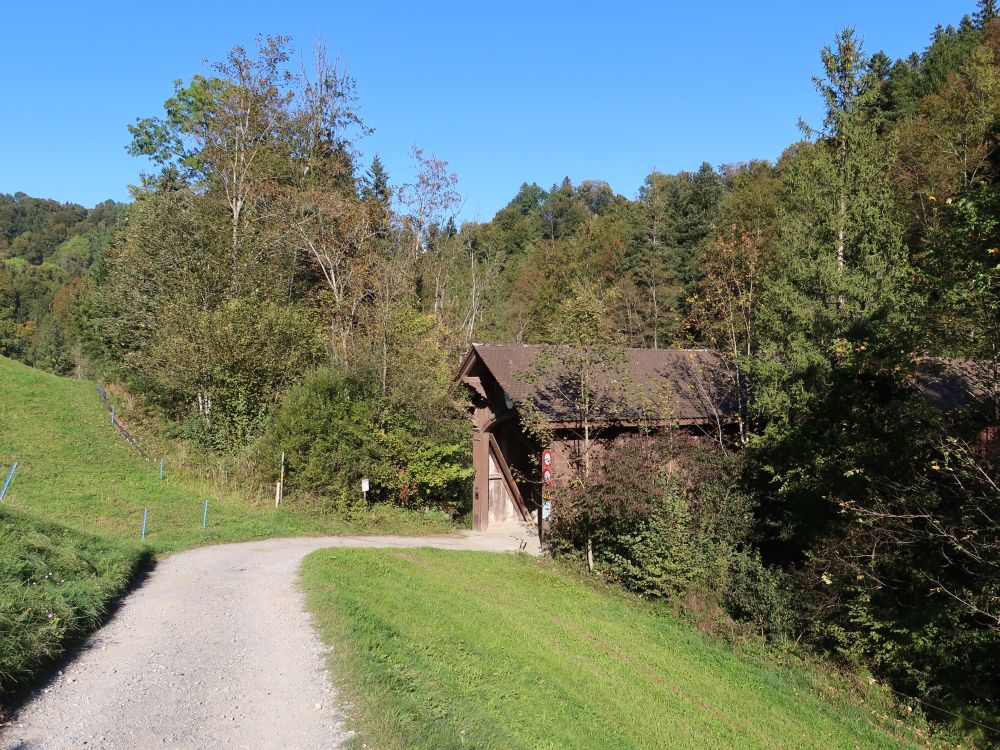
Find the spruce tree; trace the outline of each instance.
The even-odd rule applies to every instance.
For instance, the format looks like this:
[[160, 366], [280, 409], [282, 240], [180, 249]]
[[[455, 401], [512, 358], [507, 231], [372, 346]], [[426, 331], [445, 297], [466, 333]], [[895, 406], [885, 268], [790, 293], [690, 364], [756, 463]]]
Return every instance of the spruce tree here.
[[374, 199], [385, 205], [390, 204], [392, 193], [389, 181], [389, 176], [378, 154], [375, 154], [369, 167], [362, 181], [362, 197]]
[[885, 124], [882, 108], [884, 66], [866, 55], [861, 42], [850, 27], [835, 36], [835, 45], [822, 50], [823, 76], [814, 79], [816, 87], [823, 98], [826, 112], [819, 146], [828, 158], [829, 177], [825, 181], [832, 189], [828, 222], [835, 240], [833, 249], [836, 261], [837, 308], [842, 311], [847, 301], [852, 271], [867, 276], [874, 268], [861, 268], [898, 244], [892, 221], [892, 192], [888, 178], [889, 166], [882, 137]]
[[973, 17], [973, 24], [976, 29], [981, 29], [991, 20], [997, 17], [998, 13], [996, 0], [980, 0], [977, 4], [977, 10]]

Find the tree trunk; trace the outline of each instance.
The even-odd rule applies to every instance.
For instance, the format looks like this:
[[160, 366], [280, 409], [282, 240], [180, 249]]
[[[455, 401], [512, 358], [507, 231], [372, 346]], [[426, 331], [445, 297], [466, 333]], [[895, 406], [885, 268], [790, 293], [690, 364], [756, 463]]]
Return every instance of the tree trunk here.
[[838, 311], [842, 311], [845, 304], [845, 298], [843, 290], [843, 280], [845, 268], [846, 218], [847, 209], [845, 197], [842, 195], [840, 201], [840, 222], [837, 233], [838, 238], [836, 255], [838, 276], [838, 292], [837, 307]]
[[839, 200], [839, 219], [837, 231], [837, 245], [836, 256], [838, 276], [838, 291], [837, 306], [838, 312], [842, 311], [845, 305], [845, 297], [843, 287], [843, 280], [845, 268], [845, 253], [847, 226], [847, 188], [848, 152], [846, 139], [841, 138], [841, 180]]
[[658, 335], [659, 313], [656, 284], [654, 279], [652, 286], [651, 284], [652, 297], [654, 312], [654, 335], [653, 348], [658, 350]]

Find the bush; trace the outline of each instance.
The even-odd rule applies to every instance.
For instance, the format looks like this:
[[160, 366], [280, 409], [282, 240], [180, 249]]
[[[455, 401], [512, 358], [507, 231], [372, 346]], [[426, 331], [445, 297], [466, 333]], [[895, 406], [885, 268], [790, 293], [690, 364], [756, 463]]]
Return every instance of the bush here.
[[552, 536], [559, 542], [583, 550], [589, 536], [600, 571], [634, 591], [650, 596], [668, 596], [681, 593], [694, 584], [716, 588], [726, 580], [730, 555], [748, 540], [752, 509], [749, 498], [735, 488], [733, 459], [687, 440], [669, 440], [642, 437], [617, 440], [601, 454], [589, 477], [581, 477], [556, 492], [552, 521]]
[[354, 378], [328, 369], [320, 369], [308, 374], [285, 395], [265, 435], [255, 451], [257, 463], [266, 474], [276, 476], [281, 452], [286, 452], [287, 479], [289, 486], [328, 496], [345, 495], [355, 487], [375, 459], [372, 436], [374, 420], [368, 387]]
[[457, 412], [451, 422], [436, 420], [429, 425], [425, 416], [405, 403], [384, 395], [372, 384], [378, 381], [362, 374], [326, 368], [308, 374], [284, 396], [264, 437], [255, 448], [256, 462], [265, 474], [276, 477], [280, 454], [285, 451], [287, 487], [308, 491], [320, 497], [326, 509], [346, 512], [362, 503], [360, 479], [367, 476], [371, 485], [369, 502], [387, 502], [410, 508], [438, 507], [456, 515], [469, 500], [468, 484], [471, 474], [469, 451], [463, 438], [465, 426]]
[[724, 595], [724, 606], [731, 616], [749, 626], [757, 633], [770, 640], [785, 640], [793, 636], [798, 620], [798, 590], [789, 576], [778, 568], [763, 565], [757, 554], [745, 551], [732, 556], [729, 574], [729, 583]]
[[767, 638], [790, 637], [797, 618], [791, 580], [779, 570], [765, 567], [751, 548], [754, 501], [739, 487], [740, 459], [710, 446], [672, 436], [676, 439], [631, 438], [617, 441], [602, 454], [590, 476], [557, 491], [551, 529], [555, 546], [583, 551], [589, 533], [598, 570], [608, 578], [641, 595], [653, 598], [674, 598], [703, 610], [707, 602], [723, 604], [728, 614]]

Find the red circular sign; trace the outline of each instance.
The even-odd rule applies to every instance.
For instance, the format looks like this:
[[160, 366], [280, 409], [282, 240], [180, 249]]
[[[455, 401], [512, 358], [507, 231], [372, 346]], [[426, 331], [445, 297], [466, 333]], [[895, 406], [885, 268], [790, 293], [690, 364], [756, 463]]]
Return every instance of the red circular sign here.
[[553, 457], [551, 449], [546, 448], [542, 454], [542, 462], [545, 467], [550, 467], [553, 461]]

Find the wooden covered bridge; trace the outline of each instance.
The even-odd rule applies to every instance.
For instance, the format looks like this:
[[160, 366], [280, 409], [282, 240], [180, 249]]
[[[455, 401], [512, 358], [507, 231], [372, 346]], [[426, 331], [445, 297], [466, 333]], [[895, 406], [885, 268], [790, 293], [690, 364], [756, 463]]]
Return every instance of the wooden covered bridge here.
[[[721, 436], [733, 422], [732, 379], [716, 351], [687, 349], [625, 349], [593, 367], [587, 413], [582, 413], [576, 368], [587, 366], [587, 354], [581, 350], [515, 344], [493, 345], [474, 344], [459, 368], [458, 379], [469, 389], [473, 468], [473, 530], [482, 531], [503, 524], [536, 523], [542, 528], [543, 490], [546, 485], [557, 485], [571, 477], [580, 456], [581, 428], [585, 422], [605, 442], [649, 426], [672, 425], [693, 435]], [[542, 451], [551, 458], [549, 481], [543, 481]]]

